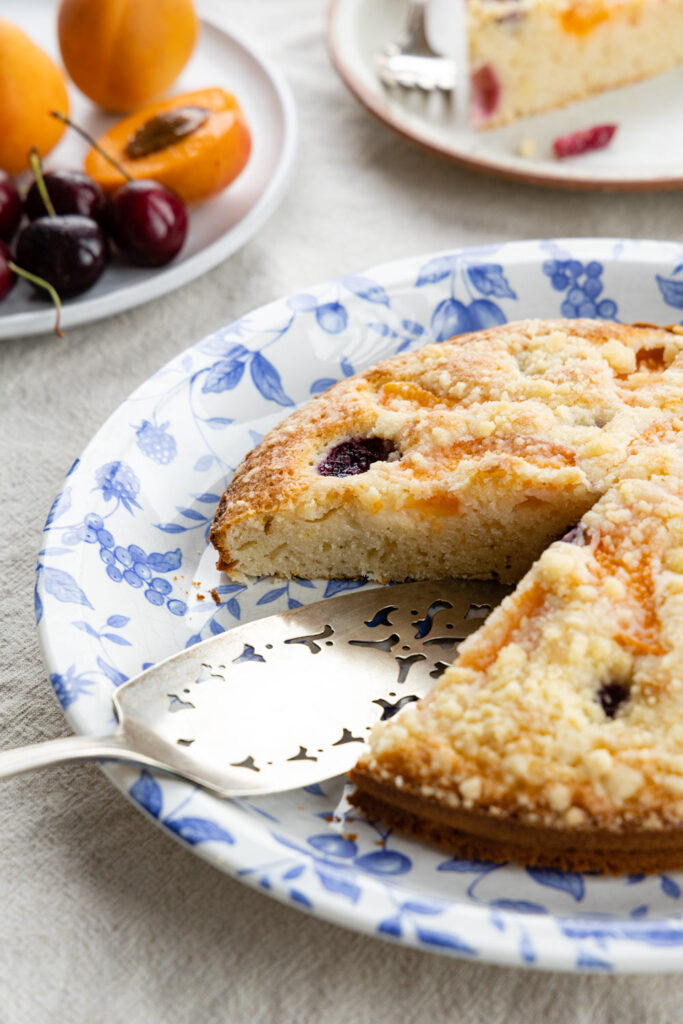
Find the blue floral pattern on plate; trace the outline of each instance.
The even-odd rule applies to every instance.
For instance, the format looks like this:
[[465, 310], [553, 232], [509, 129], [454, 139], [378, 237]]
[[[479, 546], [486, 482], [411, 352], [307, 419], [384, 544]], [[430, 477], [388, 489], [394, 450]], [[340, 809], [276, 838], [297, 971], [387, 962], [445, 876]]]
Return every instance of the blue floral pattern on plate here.
[[[363, 586], [355, 581], [229, 581], [218, 573], [206, 538], [215, 506], [236, 465], [276, 422], [297, 404], [381, 358], [463, 332], [528, 317], [593, 316], [629, 321], [672, 322], [683, 311], [683, 246], [672, 243], [604, 239], [515, 242], [410, 259], [332, 281], [252, 312], [189, 348], [142, 385], [108, 421], [73, 466], [49, 513], [37, 566], [35, 606], [52, 685], [74, 730], [99, 734], [113, 727], [111, 690], [159, 659], [237, 623]], [[213, 864], [282, 900], [355, 929], [427, 950], [507, 964], [590, 971], [656, 971], [680, 969], [683, 964], [682, 880], [670, 874], [608, 878], [453, 859], [359, 816], [348, 806], [343, 778], [266, 798], [223, 801], [186, 784], [115, 765], [106, 773], [155, 821]]]

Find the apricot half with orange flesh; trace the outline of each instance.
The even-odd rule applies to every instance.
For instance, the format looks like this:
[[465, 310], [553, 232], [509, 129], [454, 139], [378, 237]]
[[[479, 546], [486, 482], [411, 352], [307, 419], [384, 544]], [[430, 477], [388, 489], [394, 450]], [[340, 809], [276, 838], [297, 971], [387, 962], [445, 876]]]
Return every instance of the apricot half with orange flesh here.
[[[172, 189], [186, 202], [204, 199], [221, 191], [237, 177], [247, 163], [251, 147], [251, 136], [241, 108], [233, 95], [219, 88], [210, 88], [181, 95], [143, 108], [119, 122], [97, 140], [100, 147], [133, 179], [153, 179]], [[127, 180], [93, 147], [87, 154], [84, 165], [87, 173], [107, 191], [113, 191]]]

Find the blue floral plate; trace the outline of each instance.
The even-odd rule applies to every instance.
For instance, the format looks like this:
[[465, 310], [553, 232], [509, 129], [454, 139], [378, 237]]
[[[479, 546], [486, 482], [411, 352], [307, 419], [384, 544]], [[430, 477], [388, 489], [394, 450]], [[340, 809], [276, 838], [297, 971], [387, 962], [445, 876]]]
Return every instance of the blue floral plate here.
[[[298, 403], [381, 358], [462, 332], [525, 317], [584, 316], [669, 323], [683, 316], [683, 245], [620, 239], [516, 242], [413, 258], [335, 280], [259, 309], [192, 346], [143, 384], [106, 423], [73, 467], [49, 514], [37, 567], [36, 612], [52, 685], [74, 730], [102, 734], [112, 727], [111, 691], [131, 676], [169, 654], [242, 621], [359, 587], [355, 582], [260, 579], [247, 585], [229, 582], [216, 572], [206, 533], [221, 492], [245, 452]], [[426, 950], [506, 964], [587, 971], [672, 971], [683, 966], [682, 878], [667, 875], [608, 878], [458, 860], [348, 813], [343, 778], [267, 798], [224, 801], [188, 785], [119, 766], [106, 769], [112, 780], [167, 831], [220, 868], [283, 901], [354, 929]]]

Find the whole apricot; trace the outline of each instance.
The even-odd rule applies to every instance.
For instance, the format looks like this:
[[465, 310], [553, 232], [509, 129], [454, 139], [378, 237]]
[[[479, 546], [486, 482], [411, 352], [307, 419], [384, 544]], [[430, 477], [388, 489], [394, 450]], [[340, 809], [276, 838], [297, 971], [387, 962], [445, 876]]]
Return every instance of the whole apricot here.
[[85, 95], [107, 111], [125, 112], [149, 102], [169, 88], [189, 59], [196, 41], [199, 23], [191, 0], [62, 0], [58, 15], [58, 37], [63, 60], [71, 78]]
[[35, 44], [23, 30], [7, 20], [0, 18], [0, 167], [11, 174], [17, 174], [29, 167], [29, 152], [35, 146], [42, 157], [55, 146], [64, 132], [64, 126], [49, 116], [53, 107], [68, 109], [68, 97], [63, 74], [47, 54]]

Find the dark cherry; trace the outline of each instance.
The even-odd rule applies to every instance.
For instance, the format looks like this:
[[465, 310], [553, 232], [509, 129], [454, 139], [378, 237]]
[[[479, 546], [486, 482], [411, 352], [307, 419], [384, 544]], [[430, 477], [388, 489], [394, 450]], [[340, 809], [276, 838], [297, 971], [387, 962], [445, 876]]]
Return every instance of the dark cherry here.
[[611, 719], [614, 719], [621, 704], [629, 698], [629, 690], [627, 686], [618, 682], [610, 682], [602, 685], [598, 693], [598, 699], [606, 716]]
[[96, 221], [80, 215], [60, 215], [52, 217], [41, 217], [27, 225], [19, 236], [17, 244], [17, 264], [31, 273], [49, 282], [62, 298], [80, 293], [91, 287], [101, 275], [108, 261], [108, 247], [106, 237]]
[[396, 447], [392, 441], [377, 437], [357, 437], [342, 442], [331, 448], [327, 454], [317, 467], [318, 472], [322, 475], [340, 477], [360, 474], [366, 472], [372, 464], [378, 461], [386, 461], [391, 454], [397, 451]]
[[186, 207], [180, 197], [159, 183], [151, 180], [136, 180], [128, 182], [117, 190], [109, 200], [106, 219], [107, 227], [118, 248], [133, 262], [146, 266], [161, 266], [171, 261], [179, 252], [185, 240], [188, 222]]
[[9, 265], [12, 257], [9, 249], [6, 244], [0, 240], [0, 302], [9, 294], [16, 280], [15, 276]]
[[[73, 170], [56, 170], [43, 173], [43, 177], [47, 191], [56, 213], [61, 215], [78, 214], [101, 222], [106, 204], [106, 197], [100, 186], [84, 172]], [[29, 219], [33, 220], [48, 215], [35, 180], [29, 189], [25, 199], [24, 207]]]
[[22, 213], [22, 204], [20, 195], [13, 180], [8, 173], [0, 168], [0, 239], [9, 242], [15, 233], [20, 221]]

